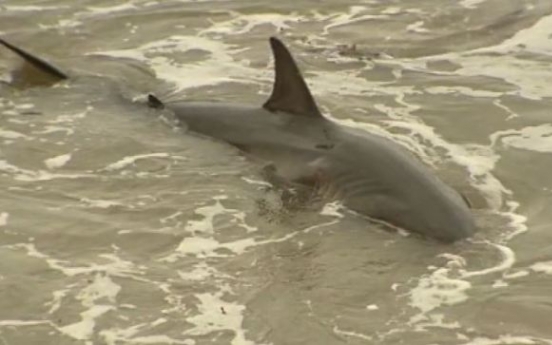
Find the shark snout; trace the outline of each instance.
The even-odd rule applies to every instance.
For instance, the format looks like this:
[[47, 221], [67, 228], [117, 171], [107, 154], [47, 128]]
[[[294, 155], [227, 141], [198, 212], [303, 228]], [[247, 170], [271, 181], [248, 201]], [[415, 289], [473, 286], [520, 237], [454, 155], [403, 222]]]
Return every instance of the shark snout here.
[[450, 243], [469, 237], [475, 233], [476, 229], [476, 224], [470, 209], [465, 204], [456, 202], [443, 205], [437, 213], [433, 213], [427, 216], [427, 230], [425, 231], [428, 235], [437, 239], [443, 242]]

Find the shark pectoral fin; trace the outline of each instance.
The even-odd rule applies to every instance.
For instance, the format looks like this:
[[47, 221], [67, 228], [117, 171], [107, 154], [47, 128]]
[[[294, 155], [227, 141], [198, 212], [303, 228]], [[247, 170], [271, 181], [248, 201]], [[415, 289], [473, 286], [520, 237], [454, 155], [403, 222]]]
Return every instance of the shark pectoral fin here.
[[17, 84], [26, 85], [51, 85], [63, 80], [68, 79], [67, 75], [49, 63], [41, 59], [12, 44], [1, 38], [0, 39], [0, 44], [4, 46], [24, 60], [24, 63], [21, 68], [16, 71], [13, 76]]
[[270, 37], [270, 44], [274, 55], [275, 73], [275, 79], [272, 93], [269, 99], [264, 103], [263, 107], [272, 112], [281, 111], [301, 116], [314, 117], [318, 117], [323, 118], [306, 83], [303, 78], [292, 56], [284, 44], [275, 37]]

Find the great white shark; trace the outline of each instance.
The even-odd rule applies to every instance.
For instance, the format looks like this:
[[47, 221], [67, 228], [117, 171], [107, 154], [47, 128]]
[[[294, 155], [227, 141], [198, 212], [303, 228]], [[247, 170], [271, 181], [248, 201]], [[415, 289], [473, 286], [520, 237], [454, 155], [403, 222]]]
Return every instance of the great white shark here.
[[[269, 42], [274, 56], [275, 78], [272, 94], [262, 106], [254, 106], [212, 102], [164, 101], [153, 95], [148, 96], [149, 105], [154, 108], [163, 108], [169, 111], [191, 131], [229, 143], [247, 154], [265, 161], [273, 178], [308, 187], [327, 197], [338, 198], [348, 208], [359, 213], [404, 229], [448, 243], [468, 237], [477, 230], [471, 211], [463, 197], [437, 177], [431, 170], [409, 151], [390, 139], [355, 128], [341, 125], [322, 115], [297, 65], [288, 49], [279, 39], [272, 37]], [[54, 83], [68, 78], [67, 74], [45, 61], [1, 39], [0, 43], [17, 54]]]

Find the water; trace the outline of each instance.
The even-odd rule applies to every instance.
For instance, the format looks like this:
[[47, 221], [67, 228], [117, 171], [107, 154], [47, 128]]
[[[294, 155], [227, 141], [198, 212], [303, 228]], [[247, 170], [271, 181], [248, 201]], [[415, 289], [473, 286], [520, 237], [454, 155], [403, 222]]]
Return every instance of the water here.
[[[552, 3], [543, 0], [281, 1], [74, 1], [65, 0], [38, 1], [6, 0], [0, 2], [0, 35], [52, 61], [75, 77], [72, 81], [53, 88], [16, 89], [0, 86], [0, 345], [25, 344], [454, 344], [461, 345], [552, 344], [550, 285], [552, 281], [551, 209], [552, 127], [549, 120], [552, 101]], [[280, 207], [278, 193], [267, 186], [256, 162], [249, 161], [231, 146], [178, 129], [141, 104], [140, 97], [151, 90], [170, 97], [263, 104], [273, 81], [267, 37], [278, 34], [291, 48], [325, 114], [340, 122], [391, 137], [419, 155], [439, 176], [469, 197], [481, 231], [471, 240], [448, 246], [383, 229], [330, 203], [322, 209], [290, 210]], [[0, 49], [0, 69], [6, 79], [11, 55]]]

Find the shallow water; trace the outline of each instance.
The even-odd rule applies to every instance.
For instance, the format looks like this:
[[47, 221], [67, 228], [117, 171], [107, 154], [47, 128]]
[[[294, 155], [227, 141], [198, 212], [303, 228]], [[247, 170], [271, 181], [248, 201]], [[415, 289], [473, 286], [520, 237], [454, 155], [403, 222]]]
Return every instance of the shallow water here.
[[[474, 345], [552, 344], [552, 296], [552, 215], [552, 127], [550, 123], [552, 99], [552, 3], [543, 0], [279, 1], [78, 1], [0, 1], [0, 35], [54, 62], [76, 78], [53, 88], [15, 89], [0, 85], [0, 344], [467, 344]], [[273, 81], [267, 36], [279, 35], [291, 48], [325, 114], [340, 122], [391, 137], [419, 155], [438, 175], [470, 198], [480, 231], [474, 238], [448, 247], [404, 233], [390, 232], [331, 203], [320, 210], [290, 210], [280, 207], [278, 193], [268, 188], [257, 165], [228, 145], [185, 132], [144, 107], [140, 98], [151, 90], [170, 97], [263, 104]], [[12, 57], [0, 48], [0, 70], [6, 79]]]

